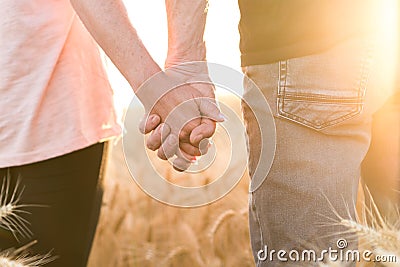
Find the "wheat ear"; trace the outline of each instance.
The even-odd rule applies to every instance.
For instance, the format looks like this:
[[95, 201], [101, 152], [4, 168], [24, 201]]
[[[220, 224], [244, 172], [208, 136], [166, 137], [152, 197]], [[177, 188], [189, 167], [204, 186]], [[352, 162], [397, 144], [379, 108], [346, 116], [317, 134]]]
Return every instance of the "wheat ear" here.
[[32, 232], [28, 229], [29, 222], [25, 219], [20, 216], [22, 214], [31, 214], [27, 211], [24, 208], [37, 205], [25, 205], [19, 204], [22, 195], [24, 191], [24, 187], [19, 191], [20, 184], [20, 180], [18, 179], [14, 188], [14, 190], [10, 190], [10, 173], [3, 180], [0, 191], [0, 227], [11, 232], [18, 241], [18, 234], [24, 238], [32, 237]]
[[5, 267], [39, 267], [51, 262], [57, 258], [55, 256], [51, 256], [50, 252], [44, 255], [35, 255], [31, 256], [27, 250], [37, 242], [33, 241], [28, 244], [20, 248], [16, 249], [10, 249], [0, 252], [0, 266]]

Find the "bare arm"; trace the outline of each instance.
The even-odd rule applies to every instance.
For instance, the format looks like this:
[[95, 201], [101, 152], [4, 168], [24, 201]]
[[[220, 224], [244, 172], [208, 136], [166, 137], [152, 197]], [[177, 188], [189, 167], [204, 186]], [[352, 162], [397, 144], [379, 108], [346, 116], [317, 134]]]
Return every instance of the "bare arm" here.
[[[128, 81], [149, 113], [157, 115], [158, 123], [150, 125], [152, 120], [148, 120], [143, 128], [148, 132], [156, 128], [160, 120], [164, 122], [173, 109], [183, 103], [191, 100], [186, 106], [185, 112], [175, 112], [167, 125], [170, 129], [167, 139], [179, 139], [179, 146], [190, 154], [196, 154], [199, 141], [212, 135], [215, 130], [215, 123], [207, 118], [205, 124], [199, 116], [205, 115], [218, 121], [222, 121], [218, 108], [214, 105], [208, 105], [204, 101], [199, 104], [195, 99], [201, 97], [209, 97], [214, 98], [212, 87], [208, 86], [200, 90], [194, 86], [184, 85], [175, 89], [163, 92], [168, 82], [176, 76], [183, 81], [188, 72], [179, 70], [161, 74], [161, 80], [157, 80], [158, 83], [147, 87], [143, 90], [138, 90], [141, 85], [152, 76], [161, 70], [142, 43], [134, 28], [131, 24], [122, 0], [70, 0], [73, 6], [88, 30]], [[205, 60], [205, 48], [203, 40], [203, 34], [205, 22], [205, 16], [204, 9], [207, 5], [205, 0], [186, 1], [176, 0], [167, 0], [167, 8], [169, 31], [169, 56], [167, 61], [173, 65], [192, 60]], [[161, 137], [158, 136], [150, 142], [151, 149], [159, 149], [159, 156], [164, 159], [177, 153], [177, 142], [164, 142], [161, 150]], [[196, 140], [195, 146], [189, 143], [191, 139]], [[172, 144], [171, 147], [164, 147], [164, 144]], [[184, 125], [179, 122], [191, 122]], [[193, 25], [201, 26], [193, 29]], [[157, 144], [151, 147], [151, 143]]]
[[[206, 22], [208, 5], [208, 0], [192, 0], [188, 1], [172, 0], [165, 0], [167, 12], [168, 24], [168, 53], [165, 65], [167, 67], [187, 62], [198, 61], [206, 61], [206, 46], [204, 40], [204, 34]], [[200, 126], [193, 130], [190, 136], [190, 143], [198, 147], [200, 140], [211, 137], [214, 133], [216, 125], [215, 122], [219, 122], [223, 121], [223, 116], [216, 117], [212, 115], [218, 110], [215, 104], [215, 100], [214, 87], [210, 84], [199, 83], [192, 85], [200, 92], [202, 96], [209, 98], [210, 101], [204, 101], [200, 104], [205, 106], [200, 108], [202, 117]], [[195, 64], [194, 69], [184, 70], [189, 76], [192, 72], [196, 75], [206, 75], [208, 78], [208, 72], [206, 64]]]
[[141, 84], [151, 76], [161, 70], [155, 62], [141, 41], [130, 21], [124, 5], [121, 0], [70, 0], [76, 11], [90, 33], [129, 82], [135, 92]]
[[166, 62], [166, 67], [184, 62], [195, 61], [204, 61], [206, 58], [206, 50], [203, 38], [206, 21], [206, 16], [207, 0], [193, 0], [189, 1], [165, 0], [166, 4], [168, 23], [168, 54]]

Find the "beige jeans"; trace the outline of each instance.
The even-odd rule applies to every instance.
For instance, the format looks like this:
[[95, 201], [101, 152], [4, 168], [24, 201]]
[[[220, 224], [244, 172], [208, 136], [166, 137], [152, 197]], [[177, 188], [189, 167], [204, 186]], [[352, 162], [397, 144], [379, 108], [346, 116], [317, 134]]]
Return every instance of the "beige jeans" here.
[[[332, 249], [339, 250], [337, 242], [343, 238], [348, 242], [345, 249], [357, 249], [357, 239], [343, 227], [334, 223], [338, 221], [338, 215], [344, 218], [355, 218], [355, 206], [362, 163], [367, 183], [375, 182], [394, 181], [399, 178], [399, 137], [400, 119], [399, 94], [394, 96], [391, 82], [394, 60], [388, 57], [377, 43], [369, 38], [360, 38], [347, 41], [322, 53], [283, 61], [272, 64], [248, 66], [244, 68], [244, 72], [261, 90], [269, 103], [275, 118], [277, 141], [275, 158], [271, 169], [263, 183], [255, 192], [250, 193], [250, 213], [249, 217], [252, 248], [257, 266], [278, 266], [288, 264], [283, 260], [277, 259], [277, 254], [265, 258], [266, 250], [285, 251], [311, 249], [318, 251]], [[245, 83], [244, 101], [242, 106], [248, 136], [249, 170], [251, 176], [259, 164], [264, 164], [260, 159], [260, 131], [252, 110], [267, 108], [248, 105], [258, 89], [250, 83]], [[380, 118], [389, 116], [394, 120], [391, 124], [379, 122]], [[382, 152], [381, 144], [390, 141], [389, 147]], [[392, 187], [397, 187], [397, 182], [392, 182]], [[370, 190], [379, 189], [374, 184]], [[306, 263], [301, 266], [310, 266], [314, 264]], [[379, 128], [372, 131], [373, 124]], [[348, 266], [353, 266], [354, 262], [349, 262]], [[383, 159], [379, 153], [385, 153]], [[386, 127], [384, 131], [378, 127]], [[383, 173], [380, 169], [388, 170]], [[368, 154], [372, 138], [372, 145]]]

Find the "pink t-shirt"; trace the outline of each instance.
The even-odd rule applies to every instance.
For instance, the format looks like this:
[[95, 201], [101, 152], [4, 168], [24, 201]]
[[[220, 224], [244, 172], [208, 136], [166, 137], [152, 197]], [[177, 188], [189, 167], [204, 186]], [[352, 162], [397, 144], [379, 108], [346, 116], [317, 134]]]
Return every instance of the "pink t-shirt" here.
[[113, 107], [112, 91], [105, 73], [97, 46], [73, 10], [68, 0], [2, 0], [0, 11], [0, 168], [21, 165], [41, 161], [84, 148], [120, 133], [120, 128], [117, 122]]

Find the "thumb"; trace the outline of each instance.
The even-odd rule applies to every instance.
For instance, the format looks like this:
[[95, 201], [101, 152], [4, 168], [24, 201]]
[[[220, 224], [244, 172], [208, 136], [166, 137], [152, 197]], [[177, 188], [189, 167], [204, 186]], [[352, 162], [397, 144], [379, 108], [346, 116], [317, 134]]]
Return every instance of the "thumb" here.
[[215, 99], [202, 97], [197, 99], [199, 107], [200, 112], [202, 116], [208, 118], [217, 122], [224, 122], [226, 119], [224, 115], [221, 112], [219, 108], [216, 103]]

